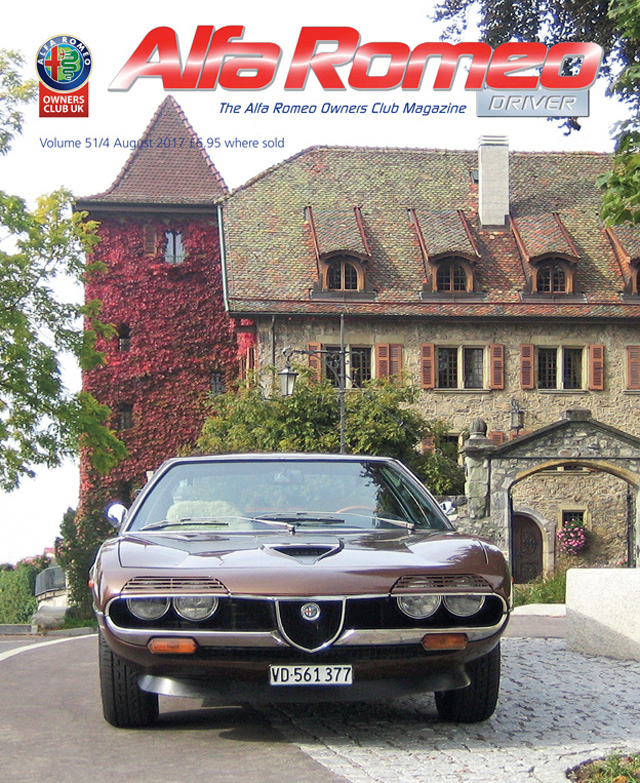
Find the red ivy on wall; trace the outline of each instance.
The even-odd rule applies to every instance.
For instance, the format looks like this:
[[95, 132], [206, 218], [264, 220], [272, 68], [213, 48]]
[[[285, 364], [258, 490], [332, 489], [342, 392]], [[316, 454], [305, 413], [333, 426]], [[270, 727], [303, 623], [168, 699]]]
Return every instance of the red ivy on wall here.
[[[103, 495], [106, 489], [122, 495], [144, 483], [146, 473], [194, 443], [200, 432], [206, 413], [206, 397], [211, 387], [211, 372], [221, 373], [228, 386], [237, 373], [238, 346], [232, 321], [224, 310], [217, 223], [213, 220], [149, 219], [139, 220], [111, 218], [102, 222], [100, 230], [102, 241], [96, 251], [97, 259], [105, 263], [107, 271], [94, 277], [87, 287], [86, 298], [103, 302], [102, 319], [119, 329], [119, 335], [97, 344], [107, 357], [106, 365], [85, 375], [84, 387], [113, 410], [113, 426], [127, 445], [130, 456], [107, 477], [97, 479], [81, 467], [81, 504], [97, 493]], [[166, 231], [181, 231], [185, 257], [179, 264], [165, 260]], [[156, 238], [149, 255], [149, 235]]]

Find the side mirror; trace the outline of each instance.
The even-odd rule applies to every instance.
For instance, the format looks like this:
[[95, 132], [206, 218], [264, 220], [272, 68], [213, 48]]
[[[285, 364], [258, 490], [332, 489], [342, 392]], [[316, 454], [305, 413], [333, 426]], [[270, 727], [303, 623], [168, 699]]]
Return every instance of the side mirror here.
[[125, 506], [119, 503], [114, 503], [106, 508], [106, 516], [115, 528], [119, 529], [122, 525], [125, 519], [128, 510]]

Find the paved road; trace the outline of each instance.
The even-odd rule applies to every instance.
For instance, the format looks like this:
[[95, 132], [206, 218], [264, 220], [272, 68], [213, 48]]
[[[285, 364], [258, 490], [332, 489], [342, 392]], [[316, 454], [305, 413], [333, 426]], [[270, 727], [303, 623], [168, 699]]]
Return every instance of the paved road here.
[[423, 783], [562, 783], [566, 769], [614, 750], [640, 751], [640, 663], [619, 661], [567, 652], [563, 638], [508, 638], [503, 641], [503, 684], [499, 709], [492, 720], [474, 727], [439, 723], [431, 695], [375, 705], [196, 709], [197, 702], [164, 699], [159, 727], [143, 731], [119, 731], [104, 724], [99, 710], [93, 637], [25, 652], [0, 662], [0, 699], [4, 714], [0, 727], [0, 778], [3, 783], [27, 783], [49, 779], [67, 783], [90, 778], [92, 783], [149, 782], [175, 783], [190, 778], [206, 783], [282, 781], [283, 776], [306, 783]]

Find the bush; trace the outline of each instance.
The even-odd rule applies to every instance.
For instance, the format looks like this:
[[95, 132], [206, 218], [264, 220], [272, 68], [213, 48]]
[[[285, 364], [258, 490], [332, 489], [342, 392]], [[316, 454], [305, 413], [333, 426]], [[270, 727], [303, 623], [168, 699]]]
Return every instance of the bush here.
[[38, 607], [34, 594], [35, 578], [40, 569], [36, 565], [25, 563], [17, 565], [13, 571], [5, 570], [0, 571], [0, 623], [7, 624], [17, 624], [28, 623]]
[[548, 577], [540, 577], [528, 584], [518, 584], [514, 586], [514, 600], [515, 606], [540, 603], [544, 604], [551, 603], [565, 603], [566, 597], [566, 569], [560, 569], [552, 575]]

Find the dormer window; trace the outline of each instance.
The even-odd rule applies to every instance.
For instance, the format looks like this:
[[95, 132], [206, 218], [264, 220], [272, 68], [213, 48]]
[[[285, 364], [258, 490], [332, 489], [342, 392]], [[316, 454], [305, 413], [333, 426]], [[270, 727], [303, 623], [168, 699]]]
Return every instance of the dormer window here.
[[433, 280], [435, 291], [439, 292], [456, 293], [473, 291], [474, 286], [472, 269], [470, 264], [465, 260], [459, 257], [447, 257], [436, 263], [436, 268]]
[[441, 264], [438, 268], [437, 275], [437, 291], [467, 291], [467, 275], [463, 266], [459, 263], [455, 262]]
[[560, 265], [545, 264], [538, 270], [537, 279], [537, 291], [541, 293], [565, 293], [567, 283], [564, 269]]
[[326, 262], [323, 278], [323, 288], [328, 291], [340, 291], [349, 292], [362, 291], [364, 288], [364, 274], [361, 262], [353, 257], [347, 256], [339, 256], [331, 259]]
[[553, 258], [541, 262], [536, 268], [533, 284], [533, 290], [538, 293], [549, 294], [564, 294], [573, 292], [573, 286], [572, 271], [568, 264], [561, 259]]

